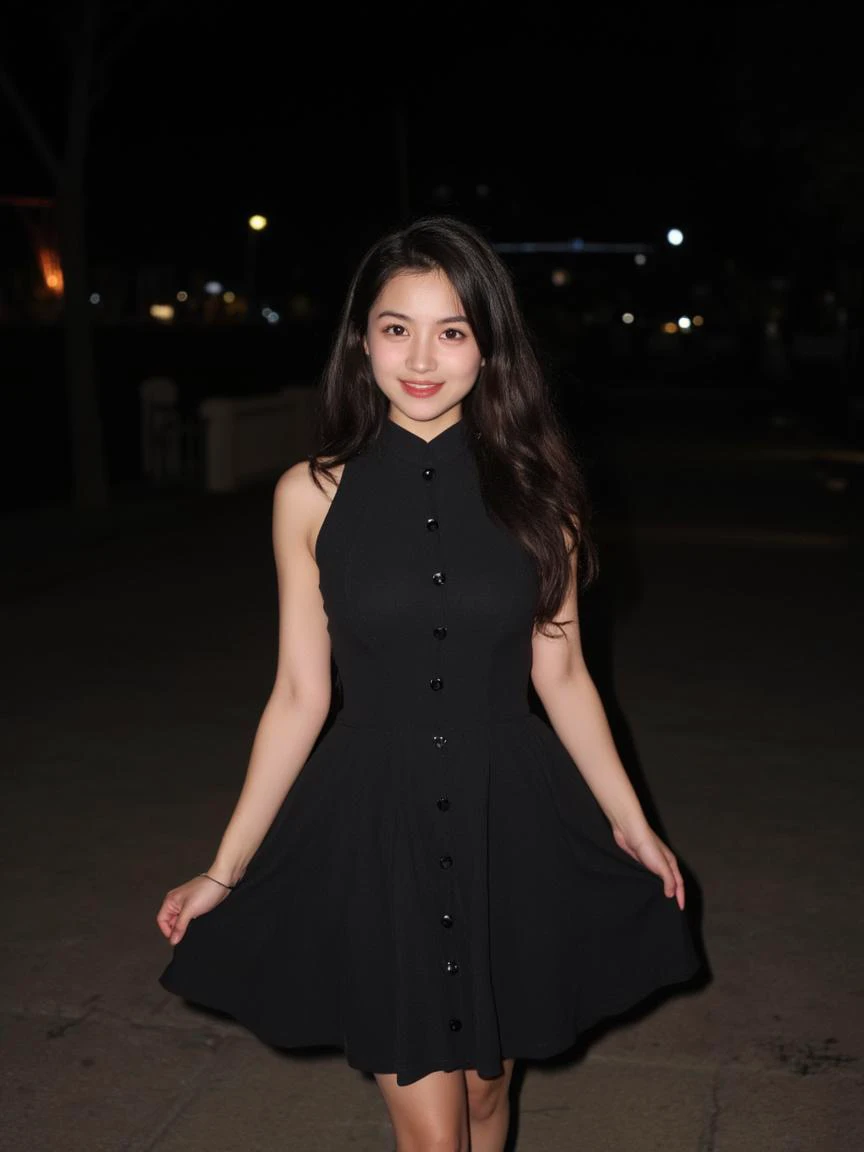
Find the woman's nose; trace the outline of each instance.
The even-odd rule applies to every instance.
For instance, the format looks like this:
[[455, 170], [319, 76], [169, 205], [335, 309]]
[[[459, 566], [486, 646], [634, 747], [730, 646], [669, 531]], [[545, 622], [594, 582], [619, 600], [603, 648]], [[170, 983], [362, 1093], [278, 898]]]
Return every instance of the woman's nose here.
[[406, 364], [412, 371], [423, 372], [428, 372], [434, 369], [436, 363], [433, 343], [431, 339], [419, 337], [411, 341], [406, 359]]

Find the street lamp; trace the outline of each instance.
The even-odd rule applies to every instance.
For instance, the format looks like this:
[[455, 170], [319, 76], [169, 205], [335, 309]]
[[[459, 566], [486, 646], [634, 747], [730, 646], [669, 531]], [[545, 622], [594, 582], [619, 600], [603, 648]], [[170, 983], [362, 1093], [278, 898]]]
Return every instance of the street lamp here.
[[245, 280], [247, 307], [247, 321], [256, 321], [258, 316], [256, 280], [257, 242], [258, 235], [266, 229], [268, 222], [266, 217], [260, 214], [250, 215], [247, 222], [248, 226], [247, 234]]
[[666, 238], [669, 244], [676, 247], [682, 245], [684, 238], [683, 232], [680, 229], [672, 228], [667, 233]]

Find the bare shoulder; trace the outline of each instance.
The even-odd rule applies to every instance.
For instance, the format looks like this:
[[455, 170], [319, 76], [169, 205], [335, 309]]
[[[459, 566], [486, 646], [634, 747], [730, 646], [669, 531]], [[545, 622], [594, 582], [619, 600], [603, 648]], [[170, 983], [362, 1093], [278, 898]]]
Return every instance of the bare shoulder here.
[[322, 500], [326, 506], [330, 503], [341, 479], [344, 464], [335, 465], [329, 470], [334, 477], [332, 482], [326, 474], [319, 474], [323, 490], [314, 480], [307, 460], [301, 460], [284, 471], [276, 482], [274, 497], [278, 506], [288, 512], [295, 515], [305, 508], [313, 510]]
[[274, 493], [274, 531], [303, 541], [310, 554], [314, 559], [314, 545], [330, 504], [341, 480], [344, 464], [334, 465], [330, 470], [333, 476], [333, 482], [325, 475], [320, 475], [323, 491], [314, 480], [307, 461], [301, 460], [284, 471], [276, 482]]

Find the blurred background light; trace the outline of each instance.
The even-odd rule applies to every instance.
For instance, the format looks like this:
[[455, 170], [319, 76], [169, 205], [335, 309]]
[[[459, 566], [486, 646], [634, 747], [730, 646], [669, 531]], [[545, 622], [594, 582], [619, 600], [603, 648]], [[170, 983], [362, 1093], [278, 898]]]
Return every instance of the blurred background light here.
[[37, 257], [44, 284], [49, 293], [56, 296], [62, 295], [64, 288], [63, 274], [58, 251], [49, 245], [38, 248]]
[[678, 246], [682, 244], [684, 239], [683, 233], [680, 229], [672, 228], [667, 233], [666, 237], [669, 244], [673, 246]]

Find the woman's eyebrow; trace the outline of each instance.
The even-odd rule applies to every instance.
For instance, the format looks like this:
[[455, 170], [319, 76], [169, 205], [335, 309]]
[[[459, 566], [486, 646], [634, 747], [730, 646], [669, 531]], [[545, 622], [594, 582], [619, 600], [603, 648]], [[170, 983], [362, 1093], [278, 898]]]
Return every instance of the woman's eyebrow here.
[[[386, 310], [379, 313], [377, 318], [390, 317], [401, 320], [410, 321], [414, 319], [409, 316], [395, 311]], [[435, 322], [438, 324], [444, 324], [457, 322], [468, 323], [467, 317], [461, 315], [446, 317]]]

